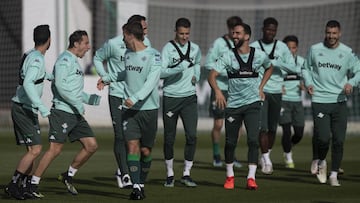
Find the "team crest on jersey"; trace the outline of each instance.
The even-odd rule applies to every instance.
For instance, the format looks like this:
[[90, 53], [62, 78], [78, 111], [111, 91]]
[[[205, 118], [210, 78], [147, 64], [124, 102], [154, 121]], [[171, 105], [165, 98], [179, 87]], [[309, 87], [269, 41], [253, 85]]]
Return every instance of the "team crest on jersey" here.
[[26, 139], [25, 143], [28, 144], [32, 143], [32, 140], [30, 138], [26, 138]]
[[321, 57], [325, 55], [323, 53], [319, 53], [319, 54], [317, 55]]
[[67, 58], [63, 58], [63, 62], [64, 61], [68, 62], [68, 59]]
[[156, 62], [160, 62], [161, 61], [161, 57], [160, 54], [155, 54], [155, 60]]
[[123, 126], [123, 130], [126, 131], [127, 130], [127, 126], [128, 122], [127, 120], [124, 120], [122, 124]]
[[36, 62], [40, 62], [39, 59], [35, 59], [34, 61]]
[[49, 138], [49, 140], [56, 140], [55, 136], [54, 135], [50, 135]]
[[234, 118], [230, 116], [230, 117], [227, 118], [227, 122], [228, 121], [231, 123], [236, 120]]
[[144, 55], [141, 59], [142, 61], [146, 61], [147, 57], [145, 56]]
[[82, 71], [78, 69], [76, 71], [77, 76], [78, 75], [84, 76], [82, 75], [84, 75], [83, 71]]
[[341, 60], [344, 56], [341, 52], [338, 57], [339, 57]]
[[68, 125], [66, 124], [68, 123], [64, 123], [60, 126], [63, 128], [62, 132], [65, 133], [67, 132]]
[[126, 59], [128, 60], [130, 57], [131, 56], [127, 56]]
[[129, 169], [131, 172], [135, 172], [138, 171], [138, 167], [136, 166], [133, 166], [129, 167]]
[[174, 115], [174, 113], [170, 111], [165, 114], [170, 118]]

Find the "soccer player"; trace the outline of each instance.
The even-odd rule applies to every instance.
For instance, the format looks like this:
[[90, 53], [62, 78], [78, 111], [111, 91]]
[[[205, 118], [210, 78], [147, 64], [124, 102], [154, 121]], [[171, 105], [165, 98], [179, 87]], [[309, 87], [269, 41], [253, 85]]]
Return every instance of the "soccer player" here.
[[[232, 39], [232, 32], [234, 25], [243, 21], [240, 17], [236, 16], [232, 16], [227, 19], [226, 24], [227, 22], [228, 33], [218, 38], [214, 41], [207, 54], [206, 59], [205, 67], [209, 70], [211, 70], [219, 57], [220, 57], [222, 53], [230, 49], [235, 48]], [[219, 141], [220, 142], [221, 131], [223, 124], [225, 114], [223, 109], [219, 109], [216, 105], [215, 100], [215, 95], [212, 89], [210, 98], [209, 113], [212, 118], [213, 116], [213, 127], [211, 133], [213, 152], [213, 167], [220, 167], [224, 164], [221, 160]], [[221, 75], [219, 75], [216, 79], [218, 86], [221, 90], [226, 99], [228, 96], [227, 89], [228, 91], [228, 80], [226, 72]], [[235, 159], [234, 162], [234, 166], [239, 168], [242, 167], [241, 163]]]
[[99, 105], [100, 100], [100, 96], [93, 94], [88, 94], [83, 91], [84, 87], [84, 73], [78, 62], [78, 57], [81, 59], [90, 48], [89, 40], [87, 32], [82, 30], [77, 30], [70, 35], [68, 49], [59, 56], [54, 66], [53, 72], [54, 78], [51, 86], [53, 95], [53, 105], [49, 119], [50, 126], [48, 139], [50, 144], [49, 148], [42, 157], [36, 170], [31, 180], [31, 190], [34, 195], [39, 198], [44, 197], [38, 190], [38, 185], [43, 174], [54, 159], [61, 153], [63, 146], [67, 139], [71, 142], [77, 141], [81, 144], [81, 148], [74, 158], [67, 171], [59, 175], [58, 180], [64, 183], [70, 193], [77, 196], [78, 192], [73, 185], [73, 177], [81, 166], [94, 154], [98, 146], [92, 130], [83, 116], [85, 112], [83, 103], [91, 105]]
[[174, 145], [176, 134], [177, 122], [180, 115], [185, 131], [186, 142], [184, 152], [184, 167], [183, 174], [181, 181], [186, 187], [196, 187], [197, 185], [190, 176], [190, 172], [193, 165], [193, 161], [196, 148], [198, 111], [197, 106], [196, 83], [200, 80], [200, 66], [201, 54], [199, 46], [189, 40], [191, 25], [190, 21], [186, 18], [180, 18], [176, 20], [175, 29], [175, 39], [170, 41], [163, 47], [162, 54], [162, 69], [161, 76], [164, 80], [163, 85], [163, 111], [164, 133], [164, 154], [167, 176], [164, 187], [174, 187], [174, 172], [173, 168], [174, 156]]
[[38, 118], [38, 111], [44, 119], [50, 115], [50, 111], [41, 100], [44, 84], [44, 79], [52, 78], [46, 73], [44, 57], [47, 50], [49, 49], [51, 40], [49, 26], [47, 25], [39, 25], [34, 28], [33, 33], [34, 48], [26, 52], [23, 56], [19, 70], [19, 84], [16, 91], [16, 95], [12, 99], [12, 104], [11, 113], [14, 126], [14, 131], [17, 145], [25, 145], [27, 150], [20, 160], [10, 183], [5, 187], [5, 191], [8, 195], [20, 200], [27, 198], [32, 198], [32, 194], [27, 190], [23, 190], [24, 187], [29, 184], [33, 169], [35, 159], [40, 155], [42, 147], [41, 142], [40, 128]]
[[[324, 41], [313, 45], [310, 47], [303, 71], [304, 80], [308, 92], [312, 97], [312, 111], [314, 122], [313, 149], [313, 159], [311, 167], [312, 173], [315, 173], [320, 183], [327, 183], [327, 169], [326, 156], [329, 150], [331, 140], [331, 170], [329, 178], [329, 182], [331, 186], [340, 186], [337, 176], [339, 167], [340, 167], [343, 155], [343, 146], [346, 135], [347, 121], [347, 108], [346, 104], [347, 96], [351, 94], [354, 86], [358, 84], [360, 80], [360, 64], [359, 60], [355, 55], [350, 47], [340, 42], [341, 32], [340, 23], [334, 19], [327, 22], [325, 29], [325, 37]], [[349, 73], [354, 75], [350, 79]]]
[[[122, 132], [122, 109], [120, 108], [123, 102], [124, 94], [124, 81], [113, 82], [109, 83], [111, 79], [119, 76], [119, 74], [125, 74], [124, 57], [126, 46], [123, 40], [123, 35], [118, 35], [104, 43], [104, 45], [96, 51], [93, 61], [97, 72], [100, 76], [102, 81], [109, 84], [109, 104], [115, 138], [114, 139], [114, 153], [118, 167], [118, 168], [115, 174], [117, 179], [118, 186], [121, 188], [131, 187], [132, 183], [129, 174], [127, 163], [127, 153], [126, 144]], [[128, 20], [128, 22], [139, 22], [142, 24], [145, 36], [147, 30], [146, 17], [139, 15], [133, 15]], [[150, 47], [151, 45], [148, 38], [144, 37], [144, 44]], [[105, 69], [103, 64], [105, 61], [107, 65], [107, 72]], [[99, 85], [105, 83], [99, 83], [98, 88], [101, 89], [104, 87]]]
[[262, 29], [263, 35], [262, 39], [253, 42], [249, 46], [263, 50], [269, 57], [274, 68], [273, 73], [270, 78], [265, 87], [264, 86], [265, 100], [262, 109], [262, 123], [259, 139], [260, 137], [260, 145], [261, 153], [260, 164], [262, 167], [262, 173], [269, 175], [273, 173], [273, 166], [270, 157], [270, 153], [274, 143], [280, 114], [281, 104], [283, 77], [286, 72], [296, 72], [295, 67], [294, 59], [286, 44], [279, 40], [275, 39], [279, 22], [274, 17], [269, 17], [263, 20], [263, 27]]
[[[296, 168], [292, 157], [292, 152], [291, 150], [293, 146], [300, 142], [303, 136], [304, 128], [304, 108], [302, 102], [301, 94], [304, 87], [303, 81], [300, 73], [305, 60], [303, 57], [297, 55], [298, 45], [298, 38], [293, 35], [288, 35], [282, 40], [288, 47], [292, 54], [293, 55], [296, 67], [296, 72], [286, 74], [284, 78], [282, 100], [282, 104], [280, 114], [279, 124], [281, 125], [283, 130], [282, 141], [281, 141], [284, 154], [285, 168]], [[294, 134], [292, 137], [291, 133], [291, 127], [293, 128]]]
[[[257, 167], [259, 149], [259, 133], [261, 118], [261, 112], [262, 101], [265, 97], [263, 90], [266, 83], [270, 78], [273, 69], [271, 63], [266, 54], [262, 51], [249, 46], [249, 42], [251, 35], [251, 29], [249, 25], [241, 23], [234, 26], [232, 37], [234, 42], [235, 48], [227, 51], [219, 58], [214, 69], [211, 70], [208, 79], [209, 83], [214, 90], [217, 106], [221, 109], [225, 108], [225, 134], [226, 138], [225, 149], [226, 175], [226, 180], [224, 184], [224, 189], [234, 189], [234, 175], [233, 164], [235, 151], [237, 143], [238, 135], [242, 122], [244, 122], [247, 133], [248, 155], [248, 164], [247, 189], [256, 190], [258, 186], [255, 181], [255, 175]], [[220, 75], [225, 68], [229, 79], [228, 91], [229, 95], [227, 101], [216, 81], [216, 77]], [[259, 74], [260, 69], [265, 69], [262, 78]]]
[[127, 157], [127, 162], [130, 174], [133, 184], [133, 190], [130, 195], [130, 199], [135, 200], [140, 200], [145, 198], [144, 185], [149, 172], [152, 160], [151, 153], [155, 140], [157, 129], [158, 111], [159, 105], [159, 98], [158, 87], [160, 78], [161, 66], [161, 56], [158, 51], [145, 45], [143, 41], [144, 39], [143, 28], [139, 22], [129, 22], [123, 26], [123, 30], [124, 40], [128, 49], [125, 54], [125, 60], [124, 62], [126, 75], [125, 80], [125, 91], [123, 109], [124, 112], [122, 125], [125, 139], [127, 143], [128, 152]]

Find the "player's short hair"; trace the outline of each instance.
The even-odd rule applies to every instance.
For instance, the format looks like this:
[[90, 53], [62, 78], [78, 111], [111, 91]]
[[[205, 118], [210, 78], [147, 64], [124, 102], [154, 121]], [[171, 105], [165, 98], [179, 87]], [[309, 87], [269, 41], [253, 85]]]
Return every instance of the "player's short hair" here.
[[45, 44], [50, 37], [50, 34], [49, 25], [43, 24], [45, 25], [39, 25], [34, 28], [33, 33], [33, 39], [36, 47], [37, 46]]
[[228, 29], [232, 29], [233, 28], [240, 23], [241, 23], [243, 22], [241, 18], [238, 16], [232, 16], [228, 18], [226, 22], [227, 24]]
[[251, 38], [251, 29], [250, 25], [246, 24], [247, 23], [242, 23], [242, 26], [244, 29], [245, 34], [248, 34]]
[[68, 48], [73, 48], [75, 46], [75, 42], [79, 42], [79, 44], [82, 40], [83, 35], [84, 36], [88, 36], [87, 32], [83, 30], [77, 30], [73, 32], [69, 37], [69, 44]]
[[263, 27], [267, 27], [268, 25], [272, 25], [271, 24], [276, 26], [277, 28], [278, 24], [278, 21], [273, 17], [269, 17], [265, 19], [264, 19], [263, 23]]
[[146, 17], [141, 15], [135, 14], [136, 15], [132, 15], [128, 20], [127, 23], [133, 22], [137, 22], [146, 21]]
[[341, 29], [340, 23], [336, 20], [329, 20], [326, 25], [326, 27], [333, 28], [337, 27], [337, 28]]
[[294, 35], [289, 35], [287, 36], [283, 39], [284, 44], [285, 43], [291, 42], [295, 42], [297, 46], [298, 44], [298, 38]]
[[190, 28], [191, 26], [191, 22], [186, 18], [181, 18], [177, 19], [177, 20], [175, 24], [175, 30], [176, 30], [180, 27]]
[[122, 28], [124, 32], [126, 32], [135, 36], [136, 39], [143, 41], [144, 39], [144, 31], [140, 22], [136, 21], [131, 21], [133, 22], [129, 22], [125, 24], [124, 24]]

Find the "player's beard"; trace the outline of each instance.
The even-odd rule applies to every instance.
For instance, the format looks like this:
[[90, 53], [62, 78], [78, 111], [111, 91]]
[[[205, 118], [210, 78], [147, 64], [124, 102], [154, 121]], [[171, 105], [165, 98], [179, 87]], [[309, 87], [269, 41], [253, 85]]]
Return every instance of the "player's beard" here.
[[236, 49], [241, 47], [244, 43], [244, 41], [242, 38], [241, 40], [239, 39], [237, 44], [235, 44], [235, 47]]
[[337, 39], [327, 38], [325, 37], [324, 41], [324, 45], [329, 48], [333, 48], [338, 42], [338, 40]]

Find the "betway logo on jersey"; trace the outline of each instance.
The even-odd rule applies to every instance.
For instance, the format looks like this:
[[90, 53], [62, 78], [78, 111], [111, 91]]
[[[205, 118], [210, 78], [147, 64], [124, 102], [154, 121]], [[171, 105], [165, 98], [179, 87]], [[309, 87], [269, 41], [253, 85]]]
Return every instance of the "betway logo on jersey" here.
[[318, 67], [321, 68], [328, 68], [335, 69], [339, 71], [342, 67], [341, 65], [329, 63], [330, 62], [324, 63], [318, 62]]
[[127, 71], [135, 71], [141, 73], [141, 72], [143, 68], [144, 67], [138, 66], [127, 65], [126, 67], [125, 67]]

